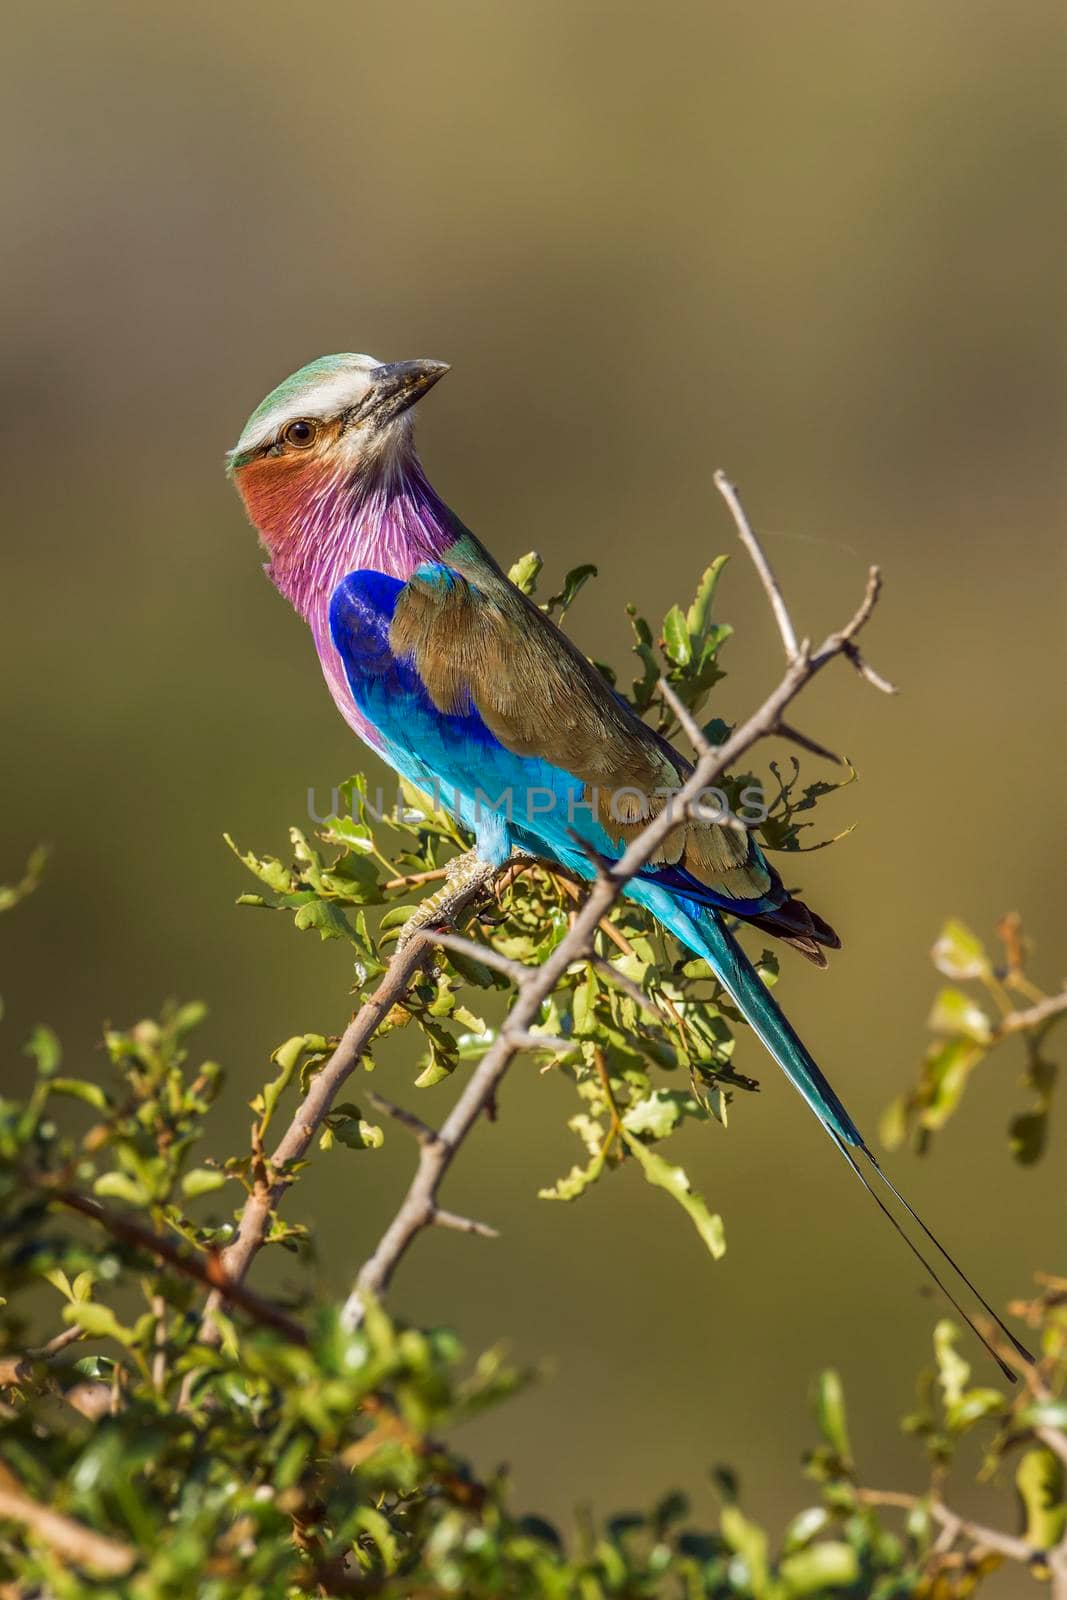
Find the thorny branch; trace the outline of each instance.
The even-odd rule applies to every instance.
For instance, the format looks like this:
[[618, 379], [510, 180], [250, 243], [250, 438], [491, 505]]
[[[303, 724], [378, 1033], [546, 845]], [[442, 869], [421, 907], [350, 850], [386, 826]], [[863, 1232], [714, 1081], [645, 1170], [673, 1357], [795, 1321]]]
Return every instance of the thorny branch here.
[[273, 1327], [295, 1342], [305, 1343], [307, 1337], [299, 1324], [272, 1303], [244, 1287], [240, 1281], [227, 1273], [223, 1260], [219, 1256], [194, 1254], [175, 1245], [172, 1240], [139, 1223], [131, 1216], [108, 1209], [92, 1198], [73, 1189], [48, 1189], [51, 1200], [95, 1221], [114, 1237], [127, 1244], [145, 1251], [167, 1262], [180, 1272], [213, 1289], [221, 1300], [227, 1300], [240, 1307], [254, 1320]]
[[[219, 1257], [220, 1286], [207, 1300], [202, 1321], [201, 1337], [207, 1344], [218, 1344], [221, 1334], [212, 1316], [229, 1289], [241, 1283], [268, 1234], [272, 1216], [292, 1180], [288, 1170], [306, 1154], [330, 1110], [342, 1085], [354, 1070], [386, 1015], [406, 994], [428, 953], [422, 939], [414, 939], [396, 953], [377, 989], [353, 1017], [329, 1059], [314, 1078], [272, 1155], [258, 1160], [252, 1188], [239, 1219], [237, 1235]], [[453, 903], [452, 914], [457, 917], [481, 894], [485, 878], [469, 884]], [[189, 1373], [182, 1388], [181, 1406], [187, 1405], [196, 1375]]]
[[889, 1508], [909, 1511], [925, 1510], [942, 1531], [934, 1550], [943, 1559], [961, 1539], [970, 1546], [966, 1559], [973, 1562], [986, 1552], [991, 1552], [1026, 1567], [1043, 1566], [1051, 1581], [1050, 1600], [1067, 1600], [1067, 1541], [1061, 1540], [1060, 1544], [1048, 1551], [1037, 1550], [1023, 1537], [1007, 1534], [972, 1521], [954, 1512], [935, 1497], [918, 1495], [905, 1492], [859, 1489], [856, 1496], [861, 1503], [876, 1508]]

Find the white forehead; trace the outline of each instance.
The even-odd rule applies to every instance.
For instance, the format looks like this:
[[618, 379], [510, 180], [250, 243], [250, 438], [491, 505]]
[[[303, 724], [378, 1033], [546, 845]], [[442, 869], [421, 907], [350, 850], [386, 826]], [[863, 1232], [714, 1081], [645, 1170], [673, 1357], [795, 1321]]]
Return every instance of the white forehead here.
[[293, 374], [268, 395], [250, 417], [232, 454], [236, 456], [271, 443], [287, 422], [303, 416], [326, 421], [363, 399], [371, 385], [370, 374], [383, 363], [366, 354], [344, 353], [317, 359]]

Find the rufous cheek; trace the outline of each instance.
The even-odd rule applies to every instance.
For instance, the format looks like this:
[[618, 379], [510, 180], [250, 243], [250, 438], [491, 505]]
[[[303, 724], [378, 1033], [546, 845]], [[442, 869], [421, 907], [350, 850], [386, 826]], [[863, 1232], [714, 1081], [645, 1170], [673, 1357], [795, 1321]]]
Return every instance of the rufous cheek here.
[[297, 455], [263, 456], [250, 462], [233, 475], [250, 520], [273, 552], [284, 544], [292, 527], [294, 509], [307, 498], [322, 475], [322, 468], [315, 460]]

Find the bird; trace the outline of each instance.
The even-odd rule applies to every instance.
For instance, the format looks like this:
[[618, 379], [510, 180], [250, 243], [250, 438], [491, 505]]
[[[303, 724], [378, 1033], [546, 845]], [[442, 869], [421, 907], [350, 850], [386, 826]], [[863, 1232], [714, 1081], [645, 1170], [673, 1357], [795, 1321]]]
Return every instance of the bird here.
[[[615, 860], [693, 770], [684, 757], [636, 714], [570, 638], [516, 585], [431, 486], [414, 444], [413, 408], [450, 368], [428, 358], [384, 363], [364, 354], [342, 353], [315, 359], [284, 380], [256, 407], [227, 458], [227, 468], [267, 556], [265, 574], [309, 627], [331, 697], [353, 731], [406, 781], [438, 798], [473, 836], [473, 848], [449, 869], [453, 892], [519, 854], [546, 860], [588, 880], [599, 860]], [[803, 1099], [885, 1216], [1010, 1379], [1014, 1374], [920, 1249], [887, 1201], [894, 1199], [981, 1305], [1023, 1360], [1034, 1360], [883, 1171], [844, 1104], [758, 974], [733, 930], [743, 923], [775, 936], [821, 967], [840, 941], [828, 922], [788, 892], [750, 830], [685, 813], [625, 891], [688, 950], [706, 961], [730, 999]]]

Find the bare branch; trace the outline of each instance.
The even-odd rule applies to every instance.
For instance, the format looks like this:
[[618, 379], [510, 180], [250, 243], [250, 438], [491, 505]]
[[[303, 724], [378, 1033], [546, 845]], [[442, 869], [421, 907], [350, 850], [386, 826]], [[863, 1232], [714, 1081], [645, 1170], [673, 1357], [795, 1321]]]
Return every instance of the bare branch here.
[[560, 1037], [540, 1032], [514, 1029], [510, 1025], [506, 1025], [503, 1031], [508, 1040], [519, 1050], [539, 1050], [572, 1051], [577, 1043], [574, 1039], [567, 1040]]
[[446, 880], [447, 874], [447, 867], [442, 867], [429, 870], [405, 875], [388, 880], [381, 886], [384, 891], [397, 891], [403, 889], [419, 887], [429, 882]]
[[1047, 1449], [1067, 1465], [1067, 1436], [1057, 1428], [1045, 1426], [1034, 1427], [1034, 1434]]
[[487, 1239], [495, 1239], [500, 1236], [498, 1230], [482, 1222], [435, 1206], [431, 1219], [433, 1226], [474, 1234]]
[[879, 691], [891, 695], [898, 692], [894, 684], [869, 666], [854, 643], [855, 637], [867, 622], [872, 614], [880, 594], [882, 580], [879, 568], [873, 565], [869, 570], [867, 589], [863, 601], [851, 620], [839, 634], [830, 636], [822, 648], [826, 649], [831, 644], [848, 658], [863, 678]]
[[658, 685], [658, 691], [682, 727], [698, 755], [706, 755], [712, 748], [703, 730], [666, 678], [661, 675]]
[[1067, 1011], [1067, 987], [1059, 993], [1045, 998], [1027, 1009], [1013, 1011], [1002, 1017], [994, 1030], [994, 1038], [999, 1039], [1019, 1032], [1035, 1030], [1047, 1024], [1057, 1016]]
[[45, 1361], [49, 1360], [64, 1350], [71, 1344], [84, 1337], [84, 1330], [79, 1324], [74, 1323], [54, 1336], [43, 1345], [27, 1351], [27, 1358]]
[[736, 488], [721, 469], [714, 473], [714, 483], [729, 507], [739, 535], [756, 567], [776, 620], [787, 660], [790, 664], [798, 658], [799, 650], [795, 631], [783, 596], [766, 554], [749, 523]]
[[665, 1019], [661, 1010], [635, 982], [619, 970], [607, 959], [598, 955], [592, 955], [589, 962], [600, 972], [621, 989], [640, 1007], [661, 1025]]
[[861, 676], [876, 689], [888, 695], [895, 695], [898, 691], [897, 686], [870, 666], [860, 652], [858, 648], [851, 644], [845, 644], [844, 653], [852, 663]]

